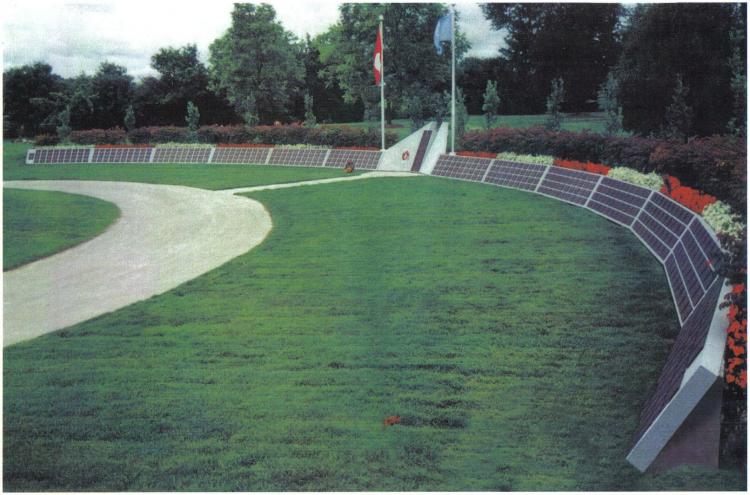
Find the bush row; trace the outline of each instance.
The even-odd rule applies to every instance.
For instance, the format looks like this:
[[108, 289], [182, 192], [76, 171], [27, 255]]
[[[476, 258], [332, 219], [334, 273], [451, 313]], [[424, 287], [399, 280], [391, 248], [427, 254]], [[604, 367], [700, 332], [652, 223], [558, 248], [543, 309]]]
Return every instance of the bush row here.
[[[208, 144], [247, 144], [251, 143], [275, 145], [294, 144], [306, 144], [337, 147], [351, 146], [380, 148], [381, 138], [379, 130], [330, 126], [309, 128], [295, 125], [281, 126], [221, 126], [215, 125], [200, 127], [197, 134], [197, 142]], [[68, 136], [71, 142], [77, 144], [122, 144], [128, 142], [133, 144], [190, 143], [187, 127], [163, 126], [137, 128], [127, 133], [121, 128], [74, 131]], [[53, 145], [59, 142], [56, 136], [48, 135], [37, 136], [37, 145]], [[398, 141], [397, 133], [386, 132], [386, 145], [391, 146]]]
[[617, 167], [628, 167], [644, 173], [654, 172], [672, 175], [700, 190], [726, 201], [736, 211], [746, 215], [746, 198], [745, 191], [747, 157], [745, 140], [731, 136], [716, 136], [693, 139], [687, 142], [665, 141], [652, 138], [632, 137], [614, 137], [588, 132], [552, 131], [539, 127], [521, 129], [499, 128], [486, 131], [471, 131], [464, 134], [460, 146], [463, 150], [499, 153], [504, 152], [539, 155], [552, 155], [560, 159], [599, 163]]

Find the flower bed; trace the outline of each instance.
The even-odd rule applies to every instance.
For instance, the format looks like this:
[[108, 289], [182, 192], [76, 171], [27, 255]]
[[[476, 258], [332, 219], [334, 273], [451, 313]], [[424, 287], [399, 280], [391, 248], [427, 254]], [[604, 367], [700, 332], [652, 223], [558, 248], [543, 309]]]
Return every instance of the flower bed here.
[[570, 160], [554, 159], [554, 165], [560, 167], [588, 172], [607, 176], [611, 168], [605, 165], [595, 163]]
[[235, 144], [229, 143], [218, 143], [216, 146], [220, 148], [271, 148], [276, 145], [270, 144], [266, 144], [244, 143]]
[[614, 167], [608, 172], [608, 177], [626, 182], [653, 190], [658, 191], [663, 185], [663, 179], [660, 175], [653, 172], [647, 174], [641, 173], [626, 167]]
[[146, 144], [96, 144], [93, 148], [100, 149], [120, 149], [141, 148], [150, 148], [153, 146]]
[[732, 212], [729, 205], [721, 201], [717, 201], [711, 204], [706, 205], [702, 212], [702, 216], [717, 233], [737, 238], [741, 237], [745, 231], [745, 226], [740, 217]]
[[667, 195], [684, 206], [701, 215], [705, 207], [717, 201], [716, 197], [703, 193], [695, 189], [682, 185], [678, 179], [672, 176], [667, 176], [667, 183], [662, 186], [661, 191], [663, 194]]
[[743, 303], [746, 299], [746, 289], [744, 284], [738, 284], [733, 286], [732, 292], [729, 296], [729, 307], [728, 316], [730, 324], [727, 328], [726, 380], [730, 384], [734, 384], [742, 389], [746, 389], [747, 381], [747, 369], [746, 365], [747, 359], [747, 317], [745, 304]]
[[497, 157], [496, 153], [483, 152], [465, 151], [460, 151], [455, 153], [458, 156], [470, 157], [483, 158], [488, 158], [493, 159]]
[[538, 155], [518, 154], [510, 152], [503, 152], [498, 154], [497, 155], [497, 159], [505, 160], [523, 163], [527, 163], [543, 165], [554, 165], [554, 157], [547, 155]]
[[338, 146], [334, 149], [340, 150], [361, 151], [380, 151], [380, 148], [373, 147], [359, 146]]

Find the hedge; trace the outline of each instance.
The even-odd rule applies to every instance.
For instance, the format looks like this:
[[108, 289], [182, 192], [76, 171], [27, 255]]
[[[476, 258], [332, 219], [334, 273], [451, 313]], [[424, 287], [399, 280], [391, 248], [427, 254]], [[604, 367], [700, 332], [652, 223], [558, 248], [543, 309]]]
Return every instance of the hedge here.
[[483, 131], [470, 131], [464, 134], [459, 147], [464, 150], [476, 152], [510, 152], [522, 154], [551, 155], [561, 159], [605, 164], [609, 166], [631, 168], [644, 173], [654, 172], [671, 175], [692, 186], [729, 203], [736, 212], [746, 215], [746, 140], [730, 136], [716, 136], [692, 139], [688, 142], [666, 141], [652, 138], [634, 137], [614, 137], [590, 132], [552, 131], [539, 127], [521, 129], [500, 128]]
[[124, 129], [118, 128], [106, 129], [97, 129], [74, 131], [71, 132], [69, 138], [70, 142], [77, 144], [84, 144], [88, 145], [93, 144], [125, 144], [127, 135]]

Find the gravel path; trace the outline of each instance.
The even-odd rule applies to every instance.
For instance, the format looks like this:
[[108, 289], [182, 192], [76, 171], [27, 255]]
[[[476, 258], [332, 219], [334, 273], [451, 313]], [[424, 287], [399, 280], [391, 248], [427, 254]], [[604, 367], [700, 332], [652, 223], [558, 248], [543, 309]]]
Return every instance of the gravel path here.
[[164, 292], [219, 266], [259, 244], [272, 229], [271, 217], [261, 204], [248, 198], [188, 187], [119, 182], [79, 181], [9, 181], [3, 187], [59, 191], [87, 195], [115, 203], [121, 209], [121, 217], [102, 234], [80, 245], [5, 273], [4, 278], [3, 347], [78, 323]]
[[73, 248], [4, 273], [3, 278], [3, 347], [75, 324], [167, 291], [229, 261], [258, 245], [272, 229], [271, 216], [260, 203], [234, 193], [285, 188], [380, 177], [411, 176], [415, 174], [371, 172], [355, 176], [214, 191], [187, 187], [104, 181], [6, 181], [3, 187], [67, 192], [95, 197], [114, 203], [121, 209], [121, 217], [102, 234]]

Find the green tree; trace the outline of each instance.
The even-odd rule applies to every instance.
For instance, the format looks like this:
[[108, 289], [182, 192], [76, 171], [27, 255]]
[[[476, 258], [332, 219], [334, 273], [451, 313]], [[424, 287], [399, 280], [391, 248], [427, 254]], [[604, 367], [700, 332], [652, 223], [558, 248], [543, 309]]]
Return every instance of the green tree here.
[[123, 121], [125, 129], [129, 132], [135, 128], [136, 121], [135, 118], [135, 113], [132, 105], [129, 105], [126, 110], [125, 116]]
[[622, 129], [622, 108], [619, 102], [619, 83], [614, 74], [609, 73], [606, 81], [601, 85], [597, 94], [597, 101], [599, 110], [605, 113], [605, 133], [612, 135], [620, 133]]
[[497, 92], [497, 82], [488, 80], [486, 86], [483, 98], [483, 104], [482, 108], [485, 118], [485, 125], [486, 129], [490, 129], [493, 125], [496, 119], [497, 113], [500, 103], [500, 99]]
[[64, 86], [63, 80], [60, 76], [53, 74], [51, 65], [39, 62], [33, 64], [16, 67], [3, 71], [3, 119], [10, 122], [9, 137], [16, 135], [27, 136], [33, 136], [39, 132], [40, 125], [54, 109], [50, 106], [37, 104], [39, 98], [48, 99], [51, 93], [63, 90]]
[[148, 76], [136, 87], [135, 102], [137, 118], [141, 125], [181, 125], [184, 121], [185, 109], [188, 101], [192, 101], [203, 110], [202, 120], [206, 123], [234, 123], [240, 120], [226, 99], [209, 90], [209, 79], [208, 70], [199, 59], [196, 45], [190, 44], [178, 48], [168, 47], [159, 49], [151, 58], [151, 67], [159, 73], [156, 77]]
[[744, 53], [746, 50], [745, 38], [746, 40], [745, 17], [746, 16], [742, 15], [737, 17], [738, 27], [730, 32], [730, 41], [733, 46], [732, 54], [729, 60], [729, 65], [731, 73], [730, 87], [733, 95], [733, 114], [728, 124], [728, 131], [732, 134], [738, 136], [746, 136], [747, 100], [746, 102], [747, 88], [746, 56]]
[[65, 142], [67, 141], [72, 130], [70, 124], [70, 107], [66, 107], [57, 115], [58, 125], [56, 129], [60, 142]]
[[620, 24], [622, 17], [622, 8], [619, 4], [567, 3], [487, 3], [482, 5], [483, 12], [497, 30], [506, 30], [505, 46], [499, 52], [512, 69], [507, 79], [503, 79], [504, 90], [507, 86], [517, 113], [539, 113], [543, 111], [545, 98], [548, 93], [550, 80], [561, 77], [568, 83], [569, 91], [566, 100], [568, 111], [586, 110], [595, 97], [598, 86], [606, 78], [606, 74], [617, 61], [620, 51]]
[[[436, 22], [446, 11], [441, 4], [414, 4], [396, 3], [378, 4], [351, 3], [340, 6], [340, 21], [329, 30], [330, 49], [321, 52], [321, 58], [326, 67], [325, 74], [329, 81], [338, 83], [347, 102], [362, 102], [366, 116], [377, 118], [379, 114], [380, 92], [374, 81], [372, 66], [373, 51], [380, 15], [384, 15], [384, 62], [386, 105], [386, 117], [389, 122], [398, 114], [405, 114], [419, 106], [424, 106], [424, 90], [431, 94], [440, 93], [450, 88], [450, 71], [451, 61], [449, 53], [439, 57], [432, 42]], [[459, 30], [456, 36], [457, 62], [470, 46]], [[418, 98], [420, 105], [414, 105]]]
[[561, 78], [552, 79], [551, 86], [551, 90], [546, 102], [546, 112], [547, 118], [544, 126], [552, 130], [558, 130], [561, 128], [562, 118], [561, 108], [565, 99], [564, 80]]
[[306, 127], [315, 127], [317, 123], [317, 119], [313, 110], [314, 100], [312, 96], [308, 93], [304, 94], [305, 118], [304, 123]]
[[[456, 98], [455, 102], [456, 106], [456, 113], [455, 117], [456, 125], [456, 139], [458, 140], [465, 133], [469, 118], [469, 114], [465, 102], [463, 92], [460, 87], [456, 87]], [[449, 111], [448, 115], [450, 115], [450, 98], [448, 98]]]
[[185, 118], [186, 123], [188, 128], [188, 138], [190, 142], [197, 142], [198, 138], [198, 132], [200, 116], [199, 110], [197, 106], [190, 100], [187, 104], [187, 114]]
[[623, 125], [625, 129], [643, 135], [659, 133], [664, 124], [666, 109], [671, 105], [676, 73], [682, 74], [683, 84], [691, 89], [685, 102], [695, 111], [690, 135], [707, 135], [723, 132], [734, 110], [730, 81], [731, 71], [727, 61], [731, 56], [732, 48], [728, 34], [736, 23], [735, 19], [740, 9], [737, 4], [723, 3], [699, 4], [678, 3], [672, 4], [639, 4], [634, 10], [624, 34], [622, 55], [616, 67], [616, 71], [620, 86], [620, 102], [623, 108]]
[[298, 55], [300, 49], [293, 35], [284, 29], [277, 19], [275, 9], [267, 4], [234, 4], [231, 25], [227, 32], [210, 45], [210, 67], [211, 87], [225, 95], [229, 101], [248, 124], [286, 118], [289, 114], [292, 98], [298, 90], [304, 74]]
[[684, 83], [682, 75], [678, 74], [676, 80], [675, 88], [672, 96], [672, 100], [665, 113], [666, 127], [664, 133], [666, 137], [674, 139], [684, 140], [688, 137], [692, 127], [693, 115], [693, 109], [687, 104], [689, 89]]
[[126, 68], [110, 62], [103, 62], [91, 80], [93, 111], [90, 121], [90, 127], [101, 128], [112, 128], [123, 124], [126, 109], [132, 102], [134, 88], [133, 79], [127, 72]]

